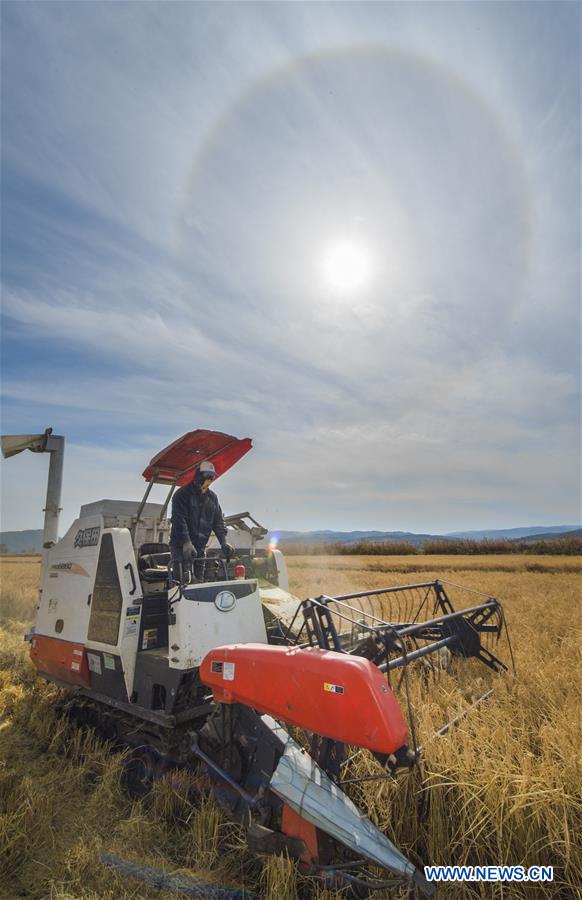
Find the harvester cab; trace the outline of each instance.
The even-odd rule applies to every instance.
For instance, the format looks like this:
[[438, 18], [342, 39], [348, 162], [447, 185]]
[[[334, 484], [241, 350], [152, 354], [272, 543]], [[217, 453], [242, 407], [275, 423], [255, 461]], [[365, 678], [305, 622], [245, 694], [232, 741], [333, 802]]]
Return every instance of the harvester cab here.
[[[211, 460], [219, 477], [251, 449], [251, 440], [205, 430], [191, 431], [157, 454], [143, 472], [148, 487], [141, 502], [106, 500], [86, 504], [63, 538], [57, 539], [64, 438], [46, 434], [3, 437], [2, 452], [8, 457], [25, 449], [51, 453], [38, 610], [31, 641], [31, 658], [41, 675], [69, 690], [68, 713], [78, 723], [91, 726], [116, 746], [130, 748], [129, 785], [138, 794], [172, 765], [206, 775], [223, 807], [245, 825], [249, 847], [260, 853], [287, 852], [330, 887], [351, 884], [364, 891], [406, 884], [428, 897], [434, 892], [421, 873], [354, 804], [342, 788], [355, 782], [388, 779], [415, 766], [429, 727], [440, 736], [491, 695], [493, 679], [506, 670], [497, 645], [508, 635], [500, 602], [472, 591], [467, 608], [458, 609], [459, 588], [439, 581], [299, 601], [289, 593], [284, 555], [268, 545], [268, 532], [247, 512], [227, 517], [227, 540], [235, 549], [234, 560], [225, 560], [213, 540], [189, 573], [176, 573], [170, 563], [168, 506], [174, 489], [191, 481], [200, 463]], [[438, 680], [444, 682], [446, 701], [436, 712], [449, 718], [434, 731], [434, 705], [426, 692]], [[168, 486], [164, 504], [148, 501], [154, 483]], [[469, 690], [461, 667], [476, 670], [480, 693]], [[364, 752], [370, 756], [363, 769], [353, 768]]]

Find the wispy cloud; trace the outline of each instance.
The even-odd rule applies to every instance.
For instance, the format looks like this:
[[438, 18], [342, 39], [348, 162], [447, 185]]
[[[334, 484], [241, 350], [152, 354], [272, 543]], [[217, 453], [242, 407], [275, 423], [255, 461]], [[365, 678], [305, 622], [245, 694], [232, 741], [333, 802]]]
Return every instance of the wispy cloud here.
[[[579, 518], [580, 58], [580, 7], [566, 4], [228, 4], [51, 4], [5, 5], [3, 12], [3, 251], [4, 431], [26, 431], [52, 424], [69, 435], [66, 514], [73, 517], [80, 497], [85, 457], [95, 490], [104, 495], [140, 491], [139, 473], [152, 453], [187, 429], [203, 425], [255, 438], [255, 452], [222, 482], [227, 506], [252, 509], [279, 527], [458, 528], [563, 521]], [[367, 248], [372, 276], [360, 290], [339, 295], [324, 279], [323, 260], [330, 247], [347, 239]], [[5, 494], [5, 514], [22, 528], [37, 507], [31, 479]]]

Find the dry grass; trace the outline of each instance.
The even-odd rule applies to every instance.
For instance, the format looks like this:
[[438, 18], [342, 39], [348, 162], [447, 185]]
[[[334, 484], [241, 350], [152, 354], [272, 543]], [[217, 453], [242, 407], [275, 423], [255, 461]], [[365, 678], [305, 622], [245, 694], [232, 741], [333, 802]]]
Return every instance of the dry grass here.
[[99, 863], [100, 852], [108, 851], [128, 860], [154, 865], [174, 874], [182, 871], [208, 882], [244, 885], [248, 878], [258, 882], [258, 865], [244, 848], [239, 829], [226, 820], [210, 797], [196, 806], [188, 797], [187, 784], [174, 774], [156, 785], [151, 796], [140, 802], [130, 800], [121, 785], [123, 759], [89, 736], [73, 731], [54, 712], [63, 692], [37, 678], [27, 656], [23, 635], [34, 619], [40, 564], [39, 558], [1, 557], [0, 563], [0, 897], [5, 898], [102, 898], [175, 898], [175, 893], [161, 892], [117, 873]]
[[[301, 596], [318, 593], [346, 593], [352, 590], [363, 590], [369, 587], [381, 587], [388, 584], [401, 584], [402, 578], [374, 580], [374, 573], [420, 575], [424, 580], [438, 577], [451, 580], [451, 573], [491, 573], [503, 572], [519, 574], [536, 573], [549, 573], [582, 574], [582, 562], [580, 557], [553, 555], [534, 557], [527, 555], [501, 555], [455, 556], [383, 557], [371, 556], [349, 557], [327, 556], [299, 556], [287, 558], [287, 563], [290, 575], [290, 590]], [[491, 594], [490, 578], [479, 582], [479, 589]], [[463, 585], [468, 582], [463, 577]], [[415, 580], [406, 578], [406, 582]]]
[[[580, 716], [580, 635], [576, 633], [580, 608], [580, 559], [560, 557], [434, 557], [427, 558], [288, 558], [292, 590], [299, 596], [341, 593], [438, 577], [484, 591], [503, 600], [512, 634], [518, 678], [497, 679], [495, 697], [453, 731], [429, 743], [421, 772], [397, 784], [365, 783], [351, 787], [351, 795], [410, 858], [438, 863], [554, 865], [555, 881], [547, 885], [486, 885], [442, 886], [438, 896], [454, 898], [574, 898], [582, 892]], [[123, 857], [225, 884], [244, 884], [265, 898], [334, 897], [333, 892], [317, 889], [284, 857], [259, 863], [245, 850], [239, 829], [227, 822], [209, 797], [194, 805], [179, 777], [158, 783], [152, 796], [141, 802], [130, 801], [120, 785], [122, 760], [97, 743], [67, 729], [53, 711], [61, 691], [36, 679], [26, 656], [21, 634], [34, 618], [39, 566], [38, 559], [1, 559], [0, 636], [0, 897], [101, 898], [173, 897], [127, 879], [100, 864], [99, 852], [109, 851]], [[443, 676], [444, 701], [421, 705], [416, 711], [424, 730], [433, 730], [445, 720], [447, 675]], [[357, 763], [358, 775], [373, 769], [364, 753]]]
[[[448, 734], [428, 745], [421, 779], [410, 780], [404, 789], [367, 783], [351, 795], [405, 852], [437, 863], [476, 864], [554, 865], [554, 884], [532, 887], [513, 885], [503, 888], [490, 885], [441, 888], [442, 897], [514, 897], [535, 895], [549, 898], [581, 896], [582, 882], [582, 769], [580, 751], [581, 699], [580, 560], [560, 557], [473, 558], [445, 557], [422, 560], [422, 568], [409, 566], [408, 560], [366, 558], [350, 559], [331, 557], [318, 559], [294, 557], [288, 560], [292, 588], [298, 595], [337, 594], [438, 578], [483, 591], [503, 601], [511, 633], [516, 662], [517, 678], [496, 679], [495, 697]], [[425, 710], [415, 704], [420, 724], [433, 730], [447, 718], [437, 704]], [[368, 771], [364, 760], [359, 775]]]

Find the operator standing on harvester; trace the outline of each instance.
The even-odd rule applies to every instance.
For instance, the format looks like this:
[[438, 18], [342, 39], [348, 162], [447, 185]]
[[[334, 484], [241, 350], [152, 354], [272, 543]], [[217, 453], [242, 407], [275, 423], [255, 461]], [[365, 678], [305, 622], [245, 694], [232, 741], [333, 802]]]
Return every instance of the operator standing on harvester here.
[[201, 463], [193, 480], [175, 493], [172, 502], [172, 520], [170, 541], [172, 570], [175, 578], [181, 581], [187, 580], [188, 570], [198, 579], [203, 578], [205, 550], [211, 531], [215, 534], [221, 546], [222, 552], [228, 561], [235, 551], [226, 541], [227, 530], [217, 495], [210, 489], [210, 485], [216, 477], [216, 470], [211, 462], [206, 461]]

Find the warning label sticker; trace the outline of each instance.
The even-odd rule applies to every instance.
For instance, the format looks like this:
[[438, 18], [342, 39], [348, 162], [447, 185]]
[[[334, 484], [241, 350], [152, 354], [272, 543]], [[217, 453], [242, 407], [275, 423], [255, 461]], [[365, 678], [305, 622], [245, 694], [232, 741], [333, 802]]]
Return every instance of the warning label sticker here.
[[235, 676], [235, 663], [229, 662], [223, 662], [223, 680], [229, 681], [233, 681]]
[[125, 635], [126, 637], [137, 634], [138, 628], [138, 618], [136, 617], [134, 618], [130, 618], [126, 619], [125, 630]]
[[91, 653], [87, 653], [87, 657], [89, 669], [96, 674], [101, 675], [102, 673], [101, 656]]
[[108, 653], [103, 653], [103, 661], [105, 668], [111, 670], [115, 670], [115, 657]]
[[140, 610], [140, 606], [129, 606], [126, 611], [125, 628], [125, 637], [138, 634], [138, 626]]
[[145, 629], [143, 633], [142, 644], [142, 649], [146, 650], [155, 647], [157, 644], [158, 628], [153, 628]]
[[344, 687], [340, 685], [329, 683], [324, 682], [323, 685], [324, 691], [339, 694], [344, 694]]

